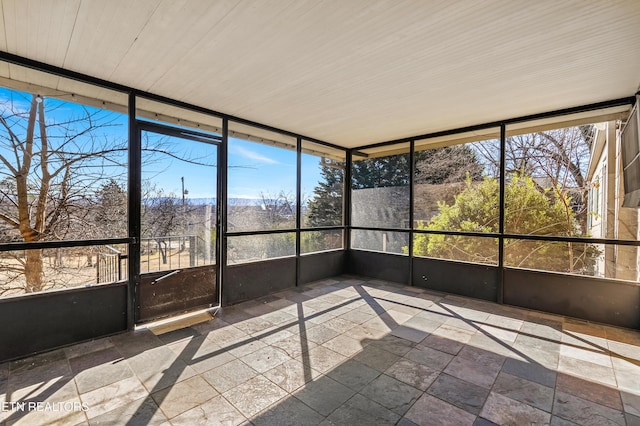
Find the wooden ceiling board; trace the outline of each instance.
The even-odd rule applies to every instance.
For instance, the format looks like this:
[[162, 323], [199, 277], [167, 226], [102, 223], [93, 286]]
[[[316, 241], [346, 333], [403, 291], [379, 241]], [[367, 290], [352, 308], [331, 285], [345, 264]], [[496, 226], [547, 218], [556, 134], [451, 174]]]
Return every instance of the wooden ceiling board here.
[[[80, 72], [107, 80], [111, 80], [111, 76], [136, 40], [139, 34], [144, 28], [159, 3], [157, 0], [138, 0], [134, 1], [126, 0], [83, 0], [78, 11], [75, 27], [69, 42], [64, 68]], [[144, 72], [144, 68], [150, 64], [138, 62], [138, 72]]]
[[[507, 65], [493, 65], [492, 73], [485, 72], [486, 66], [478, 66], [482, 72], [470, 72], [469, 67], [473, 60], [464, 60], [464, 54], [456, 54], [455, 49], [449, 49], [449, 62], [439, 57], [431, 61], [440, 65], [430, 68], [418, 63], [417, 72], [425, 68], [422, 79], [399, 78], [397, 83], [389, 84], [362, 82], [367, 75], [366, 68], [376, 68], [376, 64], [366, 64], [360, 69], [357, 64], [349, 68], [351, 75], [342, 75], [341, 81], [352, 83], [351, 88], [345, 87], [346, 83], [333, 90], [319, 87], [325, 81], [312, 74], [310, 83], [288, 90], [292, 98], [272, 96], [268, 103], [274, 111], [272, 115], [279, 114], [282, 118], [276, 123], [291, 117], [291, 104], [298, 108], [302, 106], [311, 108], [315, 105], [324, 105], [321, 98], [324, 94], [331, 98], [336, 92], [342, 92], [341, 99], [334, 107], [322, 109], [329, 113], [326, 118], [320, 111], [306, 115], [326, 131], [332, 129], [330, 113], [336, 112], [333, 117], [344, 117], [344, 123], [350, 127], [360, 140], [374, 137], [373, 133], [385, 139], [399, 135], [396, 130], [400, 127], [410, 130], [401, 136], [407, 136], [434, 124], [429, 123], [422, 128], [417, 120], [400, 120], [398, 116], [407, 117], [407, 113], [417, 114], [411, 109], [418, 108], [435, 116], [432, 111], [438, 111], [442, 117], [443, 102], [451, 122], [443, 123], [449, 128], [463, 124], [473, 124], [485, 119], [483, 115], [472, 121], [460, 123], [460, 103], [469, 103], [468, 91], [481, 87], [481, 92], [477, 98], [484, 100], [494, 92], [503, 98], [513, 95], [513, 99], [528, 93], [534, 96], [537, 92], [527, 81], [536, 74], [540, 75], [536, 55], [526, 53], [521, 42], [514, 54], [506, 55], [504, 61]], [[240, 115], [251, 116], [257, 112], [251, 109], [260, 104], [253, 95], [250, 101], [242, 103], [244, 109], [234, 112]], [[369, 127], [371, 122], [386, 122], [385, 126], [395, 133], [381, 134], [379, 129], [373, 129], [368, 135], [365, 127]], [[576, 105], [575, 101], [561, 92], [554, 95], [558, 98], [565, 100], [565, 104], [560, 102], [552, 105], [557, 108]], [[359, 102], [368, 106], [363, 111], [362, 123], [353, 121], [357, 118], [357, 111], [350, 102]], [[299, 123], [307, 129], [312, 129], [315, 124], [301, 117]], [[501, 117], [512, 117], [513, 106], [509, 105]], [[368, 102], [367, 95], [385, 101], [374, 104]], [[393, 111], [397, 112], [395, 126], [388, 126], [389, 118], [393, 118]], [[324, 139], [335, 140], [339, 135], [324, 133]], [[585, 100], [592, 101], [593, 94], [585, 89]], [[586, 62], [582, 69], [589, 67], [589, 55], [584, 55]], [[602, 84], [600, 74], [591, 79]], [[380, 105], [381, 111], [376, 115], [375, 105]], [[567, 74], [575, 73], [575, 69], [569, 67]], [[304, 104], [305, 99], [310, 99], [313, 105]], [[344, 136], [345, 129], [336, 129], [336, 133], [341, 132]], [[464, 86], [464, 90], [455, 90], [456, 86]], [[439, 82], [439, 86], [435, 87], [430, 81]], [[480, 112], [487, 110], [486, 105], [482, 105]], [[311, 93], [305, 97], [305, 88]], [[562, 75], [562, 68], [555, 72]], [[493, 91], [486, 90], [493, 84]], [[532, 77], [532, 69], [537, 69]], [[468, 49], [481, 52], [481, 49]], [[546, 91], [546, 97], [552, 92]], [[410, 73], [406, 72], [407, 77], [411, 77]], [[557, 83], [554, 88], [558, 91]], [[342, 124], [339, 120], [335, 124]], [[516, 71], [508, 74], [510, 70]], [[348, 96], [350, 90], [353, 94]]]
[[60, 78], [54, 75], [16, 65], [10, 63], [9, 68], [9, 77], [20, 82], [32, 83], [35, 85], [47, 88], [56, 89]]
[[216, 1], [196, 0], [58, 0], [51, 2], [32, 0], [2, 0], [4, 32], [0, 36], [0, 44], [9, 52], [168, 97], [348, 147], [352, 147], [608, 100], [633, 95], [640, 85], [640, 2], [636, 0], [566, 1], [487, 0], [483, 1], [357, 0], [320, 2], [313, 0]]
[[136, 100], [136, 115], [143, 118], [158, 121], [180, 125], [217, 133], [222, 133], [222, 119], [218, 117], [203, 114], [182, 108], [177, 107], [138, 97]]
[[98, 101], [97, 106], [99, 106], [100, 101], [117, 105], [126, 109], [128, 104], [128, 94], [104, 88], [98, 87], [74, 80], [63, 78], [61, 78], [57, 86], [58, 90], [66, 93], [70, 93], [93, 98]]
[[[288, 3], [278, 2], [253, 2], [250, 7], [233, 9], [210, 30], [193, 48], [183, 61], [177, 63], [151, 88], [154, 92], [165, 93], [175, 93], [175, 83], [177, 79], [183, 81], [178, 95], [188, 99], [195, 95], [215, 97], [223, 112], [233, 112], [227, 105], [234, 98], [243, 98], [244, 102], [251, 101], [246, 95], [248, 89], [257, 81], [264, 81], [265, 76], [271, 75], [268, 67], [263, 67], [264, 57], [269, 57], [268, 62], [277, 68], [280, 60], [278, 43], [273, 43], [273, 34], [265, 34], [254, 30], [270, 24], [268, 12], [275, 13], [276, 21], [284, 23], [287, 19], [280, 12], [286, 11]], [[244, 80], [242, 85], [235, 84], [240, 80]], [[273, 3], [277, 3], [275, 10]], [[260, 90], [268, 90], [264, 87]]]
[[[240, 2], [234, 1], [186, 0], [178, 1], [172, 0], [161, 2], [130, 49], [126, 54], [112, 75], [113, 79], [117, 81], [127, 81], [134, 86], [146, 91], [153, 91], [153, 85], [165, 75], [173, 76], [172, 70], [175, 65], [187, 60], [190, 56], [203, 54], [208, 64], [212, 59], [205, 50], [197, 52], [192, 49], [202, 40], [206, 40], [212, 37], [211, 30]], [[189, 29], [176, 34], [172, 29], [176, 27]], [[150, 65], [141, 72], [139, 63]], [[176, 96], [174, 84], [172, 96]]]
[[76, 16], [80, 0], [53, 0], [49, 1], [27, 0], [3, 0], [2, 4], [3, 20], [3, 50], [25, 57], [37, 57], [40, 61], [58, 66], [62, 66], [71, 34], [73, 30]]
[[[7, 40], [5, 35], [6, 33], [6, 29], [4, 19], [0, 19], [0, 34], [3, 34], [0, 38], [0, 50], [7, 51]], [[8, 66], [4, 66], [7, 64], [2, 64], [0, 67], [0, 72], [8, 72]], [[0, 0], [0, 13], [3, 18], [4, 16], [4, 5]]]

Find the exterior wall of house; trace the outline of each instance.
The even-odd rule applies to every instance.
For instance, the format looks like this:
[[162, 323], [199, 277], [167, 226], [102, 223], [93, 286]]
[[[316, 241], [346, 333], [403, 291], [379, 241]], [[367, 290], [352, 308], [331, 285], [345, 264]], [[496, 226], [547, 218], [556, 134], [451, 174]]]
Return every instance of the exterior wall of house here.
[[[606, 238], [606, 220], [607, 216], [605, 210], [607, 202], [606, 197], [606, 187], [605, 182], [607, 159], [606, 153], [599, 160], [594, 175], [590, 181], [591, 187], [589, 191], [588, 208], [588, 214], [587, 218], [588, 224], [588, 232], [591, 237], [598, 238]], [[600, 277], [606, 277], [607, 252], [606, 248], [596, 261], [594, 275]]]
[[[609, 140], [615, 143], [615, 164], [618, 172], [608, 178], [615, 178], [615, 197], [612, 203], [616, 212], [616, 219], [614, 225], [615, 238], [630, 240], [637, 240], [639, 236], [640, 224], [639, 209], [622, 207], [624, 191], [622, 175], [621, 142], [620, 131], [610, 126], [608, 134]], [[639, 277], [640, 254], [638, 247], [630, 246], [618, 246], [616, 255], [614, 259], [616, 273], [615, 278], [634, 281], [638, 281]]]
[[[590, 182], [588, 205], [588, 221], [587, 226], [589, 235], [595, 238], [603, 238], [629, 240], [635, 240], [639, 238], [640, 220], [638, 209], [622, 207], [624, 192], [622, 175], [621, 148], [620, 133], [617, 129], [616, 122], [607, 122], [605, 128], [597, 131], [605, 133], [605, 146], [600, 153], [590, 159], [595, 166], [591, 168], [592, 172], [587, 177]], [[608, 245], [603, 248], [602, 253], [596, 264], [596, 271], [595, 276], [634, 281], [638, 281], [640, 268], [640, 254], [638, 247], [619, 245]]]

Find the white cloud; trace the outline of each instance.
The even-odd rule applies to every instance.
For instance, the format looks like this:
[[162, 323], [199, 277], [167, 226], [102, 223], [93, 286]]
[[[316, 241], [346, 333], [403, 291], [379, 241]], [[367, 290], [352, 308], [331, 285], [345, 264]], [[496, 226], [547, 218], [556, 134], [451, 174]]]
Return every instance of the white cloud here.
[[234, 153], [246, 158], [257, 161], [262, 163], [271, 164], [278, 164], [278, 161], [274, 160], [270, 158], [255, 152], [245, 148], [237, 146], [233, 146], [229, 148]]

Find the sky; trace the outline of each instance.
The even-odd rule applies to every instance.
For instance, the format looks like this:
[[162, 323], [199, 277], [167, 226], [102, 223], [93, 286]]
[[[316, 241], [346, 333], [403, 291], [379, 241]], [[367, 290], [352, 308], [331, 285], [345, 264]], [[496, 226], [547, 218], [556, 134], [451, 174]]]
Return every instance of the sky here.
[[[229, 137], [228, 160], [228, 198], [260, 199], [263, 194], [266, 198], [275, 198], [282, 192], [287, 196], [295, 199], [296, 183], [296, 152], [259, 143]], [[150, 138], [162, 144], [170, 143], [173, 147], [171, 151], [186, 159], [193, 159], [193, 161], [183, 161], [175, 158], [150, 154], [155, 159], [146, 166], [143, 152], [143, 178], [147, 177], [163, 187], [166, 191], [180, 194], [183, 176], [185, 188], [188, 192], [188, 198], [215, 198], [216, 168], [211, 166], [216, 164], [217, 146], [209, 144], [159, 135], [149, 134]], [[318, 157], [303, 154], [302, 169], [302, 190], [303, 198], [310, 196], [321, 177]]]
[[[143, 151], [143, 180], [148, 179], [167, 194], [180, 194], [182, 190], [182, 178], [184, 178], [184, 187], [188, 192], [185, 198], [215, 198], [216, 183], [217, 146], [210, 144], [145, 132], [143, 136], [143, 146], [168, 151], [173, 155], [164, 155], [157, 152]], [[295, 199], [296, 179], [296, 155], [295, 151], [229, 137], [228, 162], [228, 198], [260, 199], [262, 193], [266, 196], [276, 196], [282, 192]], [[100, 141], [126, 141], [128, 135], [126, 115], [79, 105], [74, 103], [52, 99], [45, 99], [48, 124], [62, 123], [73, 117], [83, 116], [86, 112], [98, 114], [101, 119], [109, 122], [110, 126], [99, 129], [96, 133]], [[303, 198], [308, 198], [320, 179], [319, 157], [303, 154], [302, 165], [302, 188]], [[29, 109], [31, 94], [8, 89], [0, 88], [0, 103], [4, 115], [9, 107], [19, 113], [26, 115]], [[8, 144], [0, 142], [0, 155], [10, 158], [12, 154]], [[119, 173], [124, 174], [124, 168], [119, 168]], [[77, 145], [82, 146], [83, 141], [79, 140]], [[4, 166], [0, 165], [1, 173]]]

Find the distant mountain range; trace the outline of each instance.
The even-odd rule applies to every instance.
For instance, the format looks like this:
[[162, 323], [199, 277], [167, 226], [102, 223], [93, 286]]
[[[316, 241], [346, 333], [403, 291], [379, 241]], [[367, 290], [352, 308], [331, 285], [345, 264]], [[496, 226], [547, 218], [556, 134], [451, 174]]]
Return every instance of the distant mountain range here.
[[[233, 206], [259, 206], [263, 203], [263, 199], [247, 198], [236, 198], [232, 197], [227, 199], [228, 205]], [[185, 202], [190, 205], [217, 205], [217, 199], [213, 198], [192, 198], [188, 197], [190, 198], [186, 198]], [[272, 204], [276, 202], [276, 200], [272, 200]]]
[[[237, 198], [233, 197], [228, 199], [228, 206], [261, 206], [265, 200], [260, 199], [250, 198]], [[185, 200], [185, 204], [193, 206], [210, 205], [217, 206], [217, 199], [213, 198], [199, 197], [192, 198], [188, 196]], [[175, 200], [177, 199], [177, 205], [181, 202], [177, 197], [166, 197], [168, 198], [172, 198]], [[271, 204], [276, 204], [277, 200], [266, 200], [267, 202], [271, 201]], [[146, 198], [141, 201], [145, 204], [147, 200]]]

